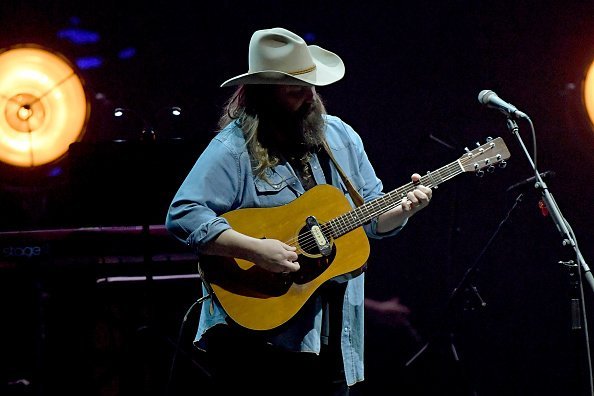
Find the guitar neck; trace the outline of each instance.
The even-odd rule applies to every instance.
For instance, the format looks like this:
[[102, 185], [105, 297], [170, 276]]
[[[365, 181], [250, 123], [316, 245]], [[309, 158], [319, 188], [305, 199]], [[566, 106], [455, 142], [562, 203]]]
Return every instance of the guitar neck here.
[[[410, 182], [387, 193], [352, 210], [325, 223], [323, 227], [333, 238], [337, 238], [365, 224], [380, 215], [401, 204], [402, 200], [409, 192], [413, 191], [416, 187], [415, 183]], [[451, 163], [421, 177], [420, 183], [430, 188], [435, 188], [440, 184], [466, 171], [458, 160]]]

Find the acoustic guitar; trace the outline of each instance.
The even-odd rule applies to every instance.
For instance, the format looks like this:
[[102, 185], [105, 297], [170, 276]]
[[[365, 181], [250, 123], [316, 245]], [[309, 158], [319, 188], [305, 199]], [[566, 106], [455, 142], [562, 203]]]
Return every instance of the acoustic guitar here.
[[[236, 231], [257, 238], [270, 238], [277, 239], [297, 248], [300, 271], [288, 274], [280, 274], [269, 272], [246, 260], [207, 255], [200, 256], [200, 269], [205, 281], [229, 316], [241, 326], [255, 330], [268, 330], [278, 327], [292, 318], [319, 287], [327, 281], [338, 276], [355, 276], [362, 272], [370, 252], [369, 242], [362, 226], [374, 218], [399, 205], [406, 194], [416, 188], [415, 183], [409, 183], [353, 209], [343, 192], [331, 185], [317, 185], [292, 202], [283, 206], [267, 208], [244, 208], [228, 212], [222, 215]], [[464, 172], [475, 172], [481, 175], [486, 171], [493, 171], [496, 165], [504, 167], [510, 154], [503, 140], [497, 137], [472, 150], [453, 162], [423, 176], [420, 183], [432, 188]]]

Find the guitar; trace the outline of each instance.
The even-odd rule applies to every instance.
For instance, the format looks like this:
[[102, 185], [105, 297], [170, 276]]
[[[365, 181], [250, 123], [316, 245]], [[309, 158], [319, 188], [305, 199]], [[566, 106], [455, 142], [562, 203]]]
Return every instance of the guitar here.
[[[246, 260], [205, 255], [200, 258], [200, 271], [206, 283], [212, 290], [227, 314], [241, 326], [255, 330], [268, 330], [278, 327], [292, 318], [319, 287], [328, 280], [341, 275], [357, 275], [362, 272], [370, 252], [370, 245], [362, 226], [381, 214], [399, 205], [407, 193], [415, 189], [415, 184], [409, 183], [353, 209], [343, 192], [331, 185], [317, 185], [292, 202], [283, 206], [267, 208], [244, 208], [228, 212], [222, 215], [236, 231], [257, 238], [274, 238], [296, 247], [299, 257], [300, 271], [288, 274], [278, 274], [267, 271]], [[475, 172], [482, 176], [485, 168], [491, 172], [495, 165], [504, 167], [510, 154], [502, 138], [496, 138], [470, 151], [455, 161], [423, 176], [420, 183], [432, 188], [464, 172]]]

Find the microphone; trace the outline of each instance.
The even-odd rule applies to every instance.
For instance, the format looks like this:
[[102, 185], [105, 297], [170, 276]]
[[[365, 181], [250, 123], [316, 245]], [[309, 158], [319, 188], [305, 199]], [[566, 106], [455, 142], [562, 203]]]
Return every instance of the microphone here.
[[513, 105], [504, 101], [498, 97], [496, 93], [490, 90], [482, 90], [478, 96], [478, 101], [482, 104], [492, 108], [498, 109], [505, 114], [510, 117], [523, 118], [529, 119], [529, 117], [524, 113], [520, 111]]
[[[506, 189], [506, 192], [508, 192], [516, 190], [521, 189], [528, 186], [529, 185], [533, 186], [536, 180], [536, 176], [532, 176], [519, 182], [512, 185]], [[548, 179], [549, 179], [555, 176], [555, 172], [553, 171], [546, 171], [541, 173], [540, 174], [540, 175], [543, 180]]]

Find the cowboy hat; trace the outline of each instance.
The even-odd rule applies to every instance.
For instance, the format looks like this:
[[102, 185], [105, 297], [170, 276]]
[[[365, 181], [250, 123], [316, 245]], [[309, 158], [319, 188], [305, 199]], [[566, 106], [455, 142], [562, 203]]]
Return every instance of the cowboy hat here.
[[338, 55], [314, 45], [308, 46], [303, 39], [291, 31], [281, 28], [258, 30], [252, 35], [249, 46], [249, 71], [224, 82], [221, 87], [245, 84], [274, 84], [323, 86], [336, 82], [344, 76], [345, 70], [344, 64]]

